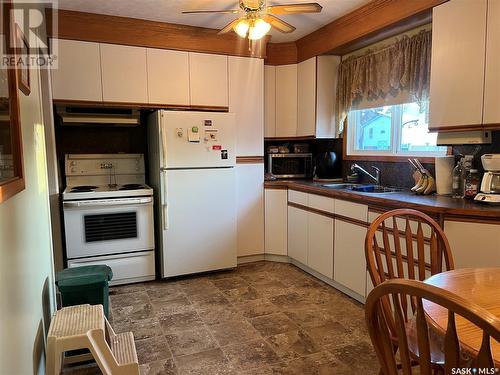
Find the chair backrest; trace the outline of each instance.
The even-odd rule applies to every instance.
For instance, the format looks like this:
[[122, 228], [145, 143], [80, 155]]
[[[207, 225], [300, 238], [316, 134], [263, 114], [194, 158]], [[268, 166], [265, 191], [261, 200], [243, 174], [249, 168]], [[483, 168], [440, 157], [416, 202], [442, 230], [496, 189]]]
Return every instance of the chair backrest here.
[[449, 243], [441, 227], [429, 216], [421, 212], [410, 209], [395, 209], [382, 214], [369, 226], [365, 241], [365, 253], [368, 269], [373, 285], [376, 286], [388, 279], [400, 278], [422, 280], [434, 274], [453, 269], [454, 265]]
[[[430, 326], [424, 310], [424, 300], [434, 303], [448, 310], [448, 324], [443, 340], [445, 360], [445, 374], [452, 374], [452, 368], [474, 367], [490, 369], [495, 367], [491, 351], [490, 337], [500, 343], [500, 319], [484, 309], [446, 290], [414, 280], [394, 279], [385, 282], [378, 286], [369, 294], [365, 307], [366, 320], [370, 336], [384, 375], [397, 375], [399, 361], [403, 375], [409, 375], [413, 373], [424, 375], [431, 374], [431, 359], [429, 335], [430, 331], [438, 328]], [[477, 357], [470, 362], [464, 363], [461, 354], [461, 350], [456, 327], [456, 316], [466, 319], [483, 332], [482, 341]], [[416, 304], [416, 313], [413, 318], [416, 322], [417, 339], [419, 358], [419, 369], [411, 366], [413, 358], [410, 353], [409, 342], [406, 329], [408, 323], [405, 318], [402, 301], [409, 298]], [[399, 357], [397, 362], [394, 350], [394, 339], [391, 335], [387, 322], [388, 316], [384, 305], [387, 300], [392, 301], [394, 315], [390, 318], [396, 322], [396, 344], [399, 349]]]

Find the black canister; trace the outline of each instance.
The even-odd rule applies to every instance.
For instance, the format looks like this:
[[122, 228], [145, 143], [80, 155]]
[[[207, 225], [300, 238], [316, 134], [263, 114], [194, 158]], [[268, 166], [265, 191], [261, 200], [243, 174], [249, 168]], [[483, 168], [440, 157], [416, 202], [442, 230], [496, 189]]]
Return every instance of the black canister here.
[[340, 162], [337, 160], [337, 156], [335, 152], [323, 152], [316, 155], [315, 162], [315, 174], [317, 178], [322, 179], [331, 179], [341, 177], [342, 174]]

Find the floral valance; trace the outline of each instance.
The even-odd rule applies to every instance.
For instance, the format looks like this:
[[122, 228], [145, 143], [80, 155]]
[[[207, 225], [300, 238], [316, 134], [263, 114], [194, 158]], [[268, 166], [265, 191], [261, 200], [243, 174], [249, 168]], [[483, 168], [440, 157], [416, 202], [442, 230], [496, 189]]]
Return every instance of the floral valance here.
[[411, 37], [405, 36], [383, 49], [360, 56], [353, 56], [346, 59], [340, 64], [339, 70], [337, 92], [337, 105], [338, 123], [342, 125], [350, 109], [373, 107], [384, 105], [398, 104], [413, 101], [420, 102], [428, 98], [431, 60], [431, 31], [424, 30]]

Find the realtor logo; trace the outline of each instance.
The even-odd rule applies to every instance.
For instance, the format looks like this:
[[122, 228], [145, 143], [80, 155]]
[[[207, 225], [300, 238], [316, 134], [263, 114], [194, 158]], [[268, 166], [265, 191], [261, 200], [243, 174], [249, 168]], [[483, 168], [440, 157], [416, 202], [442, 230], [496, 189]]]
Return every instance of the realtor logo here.
[[0, 68], [5, 69], [20, 67], [27, 69], [32, 66], [37, 66], [51, 69], [56, 68], [57, 58], [57, 39], [52, 39], [49, 44], [49, 29], [52, 36], [57, 36], [57, 13], [53, 10], [57, 10], [57, 0], [47, 0], [42, 2], [35, 0], [25, 0], [21, 2], [9, 0], [0, 0], [1, 10], [1, 21], [2, 30], [0, 43], [2, 55]]

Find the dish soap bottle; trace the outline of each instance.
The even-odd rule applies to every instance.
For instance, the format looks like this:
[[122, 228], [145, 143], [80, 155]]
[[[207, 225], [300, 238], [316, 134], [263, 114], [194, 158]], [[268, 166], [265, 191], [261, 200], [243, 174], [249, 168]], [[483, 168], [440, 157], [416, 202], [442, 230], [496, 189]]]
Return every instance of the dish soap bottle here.
[[463, 168], [464, 159], [462, 157], [453, 170], [452, 185], [452, 196], [455, 198], [463, 198], [464, 196], [464, 166]]

